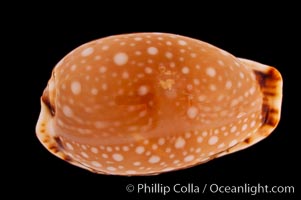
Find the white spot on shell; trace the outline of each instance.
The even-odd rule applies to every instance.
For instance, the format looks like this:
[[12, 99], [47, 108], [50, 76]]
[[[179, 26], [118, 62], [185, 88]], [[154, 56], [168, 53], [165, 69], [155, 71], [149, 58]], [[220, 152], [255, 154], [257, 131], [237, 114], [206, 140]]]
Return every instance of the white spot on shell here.
[[194, 158], [194, 156], [192, 155], [188, 155], [190, 156], [187, 156], [184, 158], [184, 162], [189, 162], [193, 160]]
[[138, 146], [137, 148], [136, 146], [135, 152], [138, 154], [142, 154], [145, 150], [146, 149], [142, 146]]
[[122, 73], [122, 78], [124, 79], [128, 79], [129, 77], [129, 73], [126, 71]]
[[159, 147], [158, 146], [157, 144], [153, 144], [152, 147], [153, 150], [155, 150]]
[[214, 84], [210, 84], [209, 89], [212, 91], [216, 91], [217, 89], [215, 85]]
[[92, 88], [91, 90], [91, 94], [96, 95], [98, 94], [98, 89], [96, 88]]
[[225, 65], [223, 61], [222, 60], [218, 60], [218, 64], [221, 66], [224, 66]]
[[232, 128], [231, 126], [230, 132], [233, 133], [238, 129], [236, 128], [238, 127], [234, 126]]
[[155, 47], [149, 47], [147, 50], [148, 54], [152, 55], [156, 55], [158, 53], [158, 49]]
[[191, 137], [191, 133], [190, 132], [186, 132], [185, 134], [185, 138], [187, 138], [187, 139]]
[[193, 119], [197, 116], [198, 112], [198, 108], [194, 106], [192, 106], [188, 108], [187, 113], [187, 114], [190, 119]]
[[248, 125], [246, 124], [244, 124], [241, 129], [243, 131], [245, 131], [248, 127]]
[[255, 93], [256, 89], [254, 86], [250, 88], [252, 89], [248, 90], [250, 91], [248, 92], [252, 95]]
[[186, 140], [181, 137], [177, 138], [177, 140], [175, 142], [175, 148], [179, 149], [184, 147], [186, 142], [184, 141]]
[[66, 143], [66, 147], [70, 150], [74, 150], [73, 146], [69, 143]]
[[198, 97], [198, 101], [203, 102], [206, 100], [206, 96], [205, 95], [201, 95], [199, 96]]
[[75, 71], [77, 67], [77, 65], [72, 65], [71, 67], [71, 71]]
[[232, 86], [232, 82], [231, 81], [227, 81], [225, 85], [226, 87], [226, 89], [230, 89]]
[[165, 139], [164, 138], [160, 138], [158, 141], [159, 146], [160, 145], [164, 145], [165, 141]]
[[111, 166], [110, 166], [106, 168], [108, 169], [106, 170], [112, 171], [116, 171], [116, 168]]
[[92, 153], [97, 154], [98, 153], [98, 149], [96, 147], [92, 147], [91, 150]]
[[182, 73], [184, 74], [188, 74], [190, 70], [188, 70], [190, 69], [186, 66], [182, 68]]
[[216, 74], [216, 70], [214, 68], [210, 67], [209, 66], [206, 70], [206, 74], [211, 77], [214, 77]]
[[195, 85], [199, 85], [200, 84], [200, 80], [198, 79], [194, 79], [193, 82]]
[[127, 170], [126, 173], [129, 174], [136, 174], [138, 172], [134, 170]]
[[99, 162], [95, 161], [91, 161], [91, 164], [95, 167], [101, 167], [102, 166]]
[[101, 49], [105, 51], [109, 49], [109, 46], [108, 45], [104, 45], [104, 47], [103, 45]]
[[105, 66], [101, 66], [99, 69], [99, 70], [100, 73], [104, 73], [108, 70], [107, 69]]
[[142, 96], [146, 95], [149, 91], [148, 87], [144, 85], [143, 85], [139, 87], [138, 89], [138, 93], [141, 97]]
[[144, 71], [145, 71], [146, 74], [151, 74], [153, 70], [151, 69], [153, 68], [147, 67], [146, 67]]
[[114, 63], [119, 66], [125, 65], [127, 63], [128, 59], [128, 55], [125, 53], [122, 52], [115, 54], [114, 59]]
[[178, 43], [179, 45], [184, 46], [187, 44], [184, 40], [179, 40]]
[[140, 166], [141, 164], [141, 162], [137, 161], [138, 162], [134, 162], [133, 165], [136, 166]]
[[209, 146], [210, 145], [213, 145], [217, 143], [219, 138], [216, 136], [211, 136], [208, 141]]
[[153, 163], [158, 163], [160, 161], [160, 157], [156, 156], [151, 156], [148, 161], [150, 163], [155, 164]]
[[109, 146], [105, 149], [109, 152], [112, 152], [112, 147]]
[[198, 143], [202, 143], [203, 141], [203, 137], [199, 136], [198, 138], [197, 136], [197, 141]]
[[168, 59], [171, 59], [173, 56], [174, 55], [170, 52], [166, 52], [165, 55]]
[[125, 158], [120, 154], [116, 153], [112, 155], [112, 157], [114, 160], [119, 162], [123, 160]]
[[106, 122], [100, 121], [96, 121], [94, 124], [96, 128], [100, 129], [104, 128], [108, 126], [108, 123]]
[[173, 68], [177, 65], [173, 62], [172, 62], [168, 65], [172, 68]]
[[124, 151], [129, 151], [129, 147], [127, 146], [123, 146], [122, 149]]
[[141, 41], [143, 39], [140, 37], [135, 37], [134, 40], [137, 41]]
[[81, 152], [81, 155], [86, 158], [89, 158], [88, 154], [84, 153], [86, 152]]
[[235, 139], [233, 140], [229, 143], [229, 147], [231, 147], [237, 144], [239, 142]]
[[196, 53], [192, 53], [189, 55], [193, 58], [196, 58], [197, 56], [197, 54]]
[[94, 59], [96, 60], [100, 60], [101, 58], [101, 56], [97, 55], [97, 57], [96, 55]]
[[254, 119], [250, 124], [251, 129], [252, 128], [256, 125], [256, 121]]
[[226, 144], [222, 143], [220, 144], [219, 144], [217, 148], [220, 149], [224, 147], [225, 145]]
[[71, 83], [71, 89], [72, 93], [76, 95], [80, 94], [81, 90], [81, 84], [77, 81], [75, 81]]
[[139, 56], [143, 53], [141, 51], [135, 51], [135, 55]]
[[89, 47], [85, 49], [81, 52], [81, 55], [85, 57], [91, 55], [94, 51], [95, 50], [91, 47]]
[[71, 108], [68, 106], [63, 106], [63, 111], [64, 115], [68, 117], [72, 117], [73, 116], [73, 112]]
[[108, 89], [108, 85], [105, 83], [104, 82], [101, 86], [101, 87], [103, 90], [107, 90]]

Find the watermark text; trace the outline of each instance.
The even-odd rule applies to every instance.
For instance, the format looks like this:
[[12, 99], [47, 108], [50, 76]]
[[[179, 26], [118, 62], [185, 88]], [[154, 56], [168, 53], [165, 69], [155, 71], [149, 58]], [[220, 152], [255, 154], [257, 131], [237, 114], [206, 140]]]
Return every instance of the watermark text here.
[[159, 183], [139, 183], [137, 184], [128, 184], [126, 187], [126, 191], [130, 193], [145, 194], [158, 194], [167, 195], [171, 193], [192, 194], [203, 194], [207, 193], [216, 194], [248, 194], [253, 196], [260, 194], [291, 194], [295, 193], [295, 187], [291, 185], [281, 186], [283, 185], [273, 185], [259, 184], [261, 183], [256, 184], [252, 184], [246, 183], [239, 185], [223, 185], [215, 183], [206, 184], [188, 183], [184, 184], [178, 183], [171, 185]]

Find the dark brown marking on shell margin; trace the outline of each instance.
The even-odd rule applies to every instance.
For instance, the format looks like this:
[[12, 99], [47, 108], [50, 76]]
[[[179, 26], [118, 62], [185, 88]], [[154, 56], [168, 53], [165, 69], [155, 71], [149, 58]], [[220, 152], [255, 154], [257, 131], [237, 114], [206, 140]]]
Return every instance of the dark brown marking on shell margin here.
[[63, 149], [63, 144], [60, 138], [58, 137], [54, 137], [54, 141], [55, 139], [57, 146], [58, 144], [58, 148]]
[[281, 95], [281, 91], [279, 89], [282, 85], [282, 79], [280, 73], [275, 69], [271, 67], [266, 70], [267, 71], [262, 71], [254, 70], [255, 75], [261, 89], [263, 95], [262, 114], [262, 121], [263, 125], [261, 126], [267, 126], [274, 127], [278, 124], [280, 115], [280, 108], [276, 107], [276, 106], [275, 102], [280, 95]]
[[69, 156], [64, 153], [63, 154], [64, 148], [63, 144], [60, 138], [59, 137], [55, 137], [53, 138], [56, 143], [54, 150], [55, 148], [57, 154], [57, 152], [61, 152], [61, 155], [62, 159], [66, 160], [67, 161], [72, 161], [72, 160]]
[[245, 143], [250, 144], [251, 142], [251, 138], [249, 137], [250, 138], [246, 138], [244, 141]]
[[49, 132], [48, 124], [50, 119], [53, 117], [50, 109], [51, 107], [49, 103], [47, 105], [47, 102], [49, 102], [47, 94], [48, 93], [47, 89], [45, 89], [42, 97], [41, 98], [42, 116], [40, 113], [40, 117], [36, 128], [36, 133], [38, 137], [41, 142], [45, 147], [47, 149], [53, 154], [58, 157], [74, 165], [81, 167], [83, 165], [78, 162], [68, 155], [66, 153], [65, 149], [61, 140], [62, 139], [57, 136], [52, 136]]
[[45, 89], [42, 96], [42, 100], [45, 104], [50, 112], [51, 116], [54, 116], [55, 114], [55, 109], [54, 105], [51, 104], [49, 99], [48, 90], [49, 89]]

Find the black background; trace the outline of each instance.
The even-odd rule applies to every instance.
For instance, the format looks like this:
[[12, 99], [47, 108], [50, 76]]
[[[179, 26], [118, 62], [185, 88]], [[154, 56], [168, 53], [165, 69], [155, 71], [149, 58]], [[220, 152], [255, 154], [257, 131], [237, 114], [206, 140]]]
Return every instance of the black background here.
[[[293, 115], [295, 107], [290, 102], [294, 94], [292, 88], [297, 87], [293, 81], [294, 65], [293, 49], [297, 44], [297, 38], [295, 19], [292, 12], [289, 19], [284, 19], [282, 14], [277, 11], [266, 14], [262, 11], [263, 17], [255, 18], [257, 11], [237, 13], [235, 17], [228, 19], [224, 14], [214, 19], [214, 10], [204, 17], [200, 15], [201, 9], [184, 18], [180, 9], [171, 15], [161, 9], [160, 18], [156, 10], [143, 14], [144, 10], [124, 12], [117, 15], [117, 11], [101, 14], [105, 7], [98, 13], [81, 13], [79, 9], [73, 13], [63, 17], [57, 16], [57, 12], [64, 13], [64, 8], [58, 11], [52, 10], [46, 12], [39, 10], [33, 14], [28, 13], [20, 16], [15, 22], [10, 23], [13, 31], [7, 30], [14, 38], [15, 45], [13, 51], [18, 53], [18, 57], [14, 57], [10, 62], [17, 69], [13, 72], [21, 83], [12, 91], [18, 98], [7, 98], [15, 104], [16, 111], [12, 111], [7, 119], [13, 123], [13, 137], [2, 144], [9, 144], [12, 153], [8, 155], [10, 160], [5, 164], [8, 168], [6, 172], [11, 175], [6, 184], [15, 191], [10, 194], [20, 194], [24, 197], [40, 197], [47, 196], [51, 198], [80, 197], [87, 199], [108, 199], [115, 198], [119, 195], [126, 199], [145, 199], [149, 194], [128, 193], [125, 189], [127, 184], [145, 183], [149, 185], [157, 183], [171, 186], [177, 183], [184, 185], [191, 183], [201, 186], [214, 183], [222, 185], [262, 184], [272, 185], [295, 185], [295, 194], [244, 195], [238, 194], [210, 194], [209, 190], [206, 194], [170, 194], [166, 196], [159, 194], [153, 195], [157, 199], [166, 199], [172, 197], [176, 199], [223, 199], [227, 197], [234, 199], [292, 199], [296, 198], [299, 189], [297, 185], [300, 166], [297, 162], [299, 158], [298, 151], [298, 129], [294, 129]], [[269, 137], [257, 144], [244, 150], [212, 161], [208, 163], [187, 169], [155, 176], [135, 177], [111, 176], [94, 174], [71, 165], [50, 154], [39, 142], [35, 135], [35, 125], [37, 121], [40, 109], [39, 99], [50, 77], [52, 69], [58, 61], [70, 51], [82, 44], [91, 40], [111, 35], [133, 32], [165, 32], [179, 34], [203, 40], [230, 52], [236, 56], [258, 61], [276, 67], [282, 74], [284, 81], [284, 94], [281, 120], [276, 130]], [[247, 19], [239, 19], [243, 15]]]

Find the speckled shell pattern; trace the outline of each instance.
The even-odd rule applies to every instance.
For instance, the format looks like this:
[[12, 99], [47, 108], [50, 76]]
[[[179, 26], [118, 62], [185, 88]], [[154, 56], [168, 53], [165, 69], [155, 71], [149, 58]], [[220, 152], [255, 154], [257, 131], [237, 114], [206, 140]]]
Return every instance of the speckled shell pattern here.
[[248, 147], [267, 137], [279, 123], [282, 94], [282, 79], [280, 74], [275, 68], [249, 60], [238, 58], [227, 52], [205, 42], [179, 35], [163, 33], [134, 33], [107, 37], [89, 42], [73, 50], [56, 65], [41, 98], [41, 112], [36, 129], [39, 140], [51, 153], [72, 164], [96, 173], [122, 175], [143, 175], [156, 174], [190, 167]]

